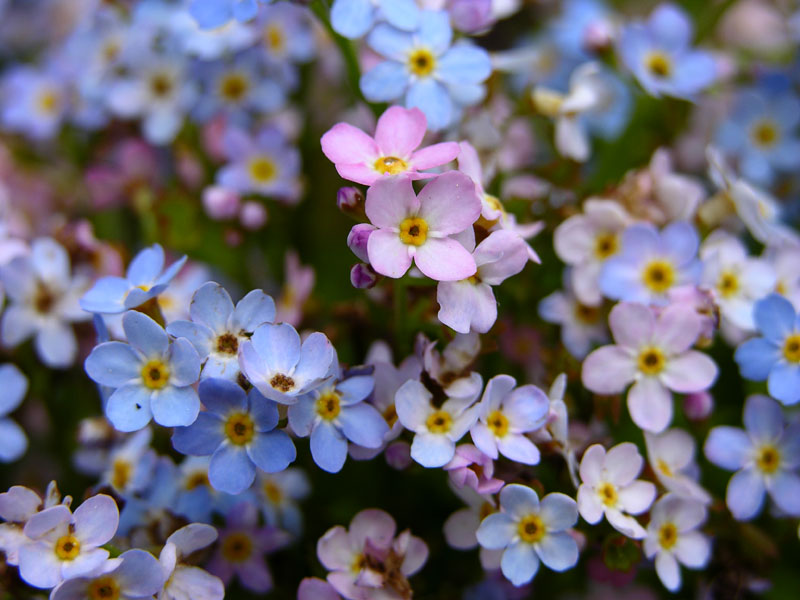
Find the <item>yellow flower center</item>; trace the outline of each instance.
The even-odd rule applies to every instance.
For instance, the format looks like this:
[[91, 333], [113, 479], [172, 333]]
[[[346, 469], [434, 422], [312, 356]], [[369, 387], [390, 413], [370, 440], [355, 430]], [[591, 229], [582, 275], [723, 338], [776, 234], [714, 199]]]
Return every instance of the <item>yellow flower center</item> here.
[[601, 313], [599, 308], [585, 305], [580, 303], [576, 303], [574, 311], [575, 316], [578, 321], [587, 325], [596, 324], [600, 319]]
[[56, 295], [51, 291], [49, 287], [42, 282], [37, 282], [36, 286], [36, 290], [33, 297], [33, 305], [37, 313], [44, 315], [49, 313], [53, 308], [57, 301]]
[[495, 508], [491, 503], [487, 502], [483, 502], [479, 509], [479, 517], [481, 521], [488, 516], [496, 512]]
[[408, 57], [408, 66], [411, 73], [419, 77], [426, 77], [432, 73], [436, 65], [436, 60], [432, 52], [426, 48], [417, 48], [410, 53]]
[[393, 403], [384, 410], [383, 415], [384, 418], [390, 428], [396, 423], [398, 418], [395, 406]]
[[645, 57], [645, 65], [652, 75], [659, 78], [666, 78], [671, 76], [673, 69], [672, 59], [666, 53], [658, 51], [652, 51]]
[[131, 478], [133, 470], [133, 466], [130, 461], [120, 458], [119, 458], [114, 461], [112, 468], [112, 474], [110, 480], [112, 486], [118, 490], [124, 490]]
[[219, 84], [219, 94], [226, 100], [232, 102], [240, 102], [247, 94], [250, 87], [249, 81], [245, 75], [241, 73], [235, 72], [224, 75]]
[[186, 478], [184, 485], [186, 490], [191, 491], [201, 487], [210, 487], [210, 483], [206, 471], [198, 471], [191, 474]]
[[602, 232], [595, 236], [594, 251], [595, 257], [600, 260], [604, 260], [617, 253], [619, 249], [619, 237], [616, 233], [610, 232]]
[[264, 28], [263, 37], [264, 43], [272, 52], [279, 53], [283, 51], [286, 45], [286, 39], [284, 33], [277, 24], [271, 24]]
[[784, 342], [783, 351], [784, 358], [789, 362], [794, 363], [800, 363], [800, 334], [796, 333], [787, 337]]
[[401, 222], [399, 235], [402, 242], [408, 245], [421, 246], [427, 240], [428, 225], [425, 220], [418, 217], [410, 217], [405, 219]]
[[725, 298], [729, 298], [737, 294], [740, 288], [740, 283], [737, 274], [731, 271], [726, 271], [721, 274], [717, 283], [717, 289], [721, 297]]
[[777, 142], [780, 134], [776, 123], [770, 119], [763, 119], [756, 122], [751, 129], [750, 135], [753, 143], [757, 146], [767, 148], [774, 146]]
[[281, 392], [285, 393], [289, 391], [294, 388], [295, 384], [294, 380], [292, 378], [282, 374], [275, 374], [270, 381], [271, 387]]
[[781, 458], [779, 451], [773, 445], [765, 445], [760, 448], [756, 459], [756, 463], [759, 469], [766, 474], [772, 474], [777, 471], [780, 466]]
[[248, 413], [234, 413], [229, 416], [225, 425], [225, 433], [230, 442], [235, 445], [245, 445], [252, 441], [255, 435], [255, 423]]
[[639, 355], [638, 362], [639, 371], [650, 376], [656, 375], [662, 371], [666, 365], [666, 359], [663, 353], [659, 348], [653, 347], [649, 347], [642, 350]]
[[236, 355], [238, 352], [238, 340], [236, 336], [230, 333], [225, 333], [217, 337], [216, 342], [216, 349], [218, 353], [232, 355]]
[[453, 420], [450, 414], [443, 410], [439, 410], [432, 413], [426, 420], [426, 427], [431, 433], [442, 434], [447, 433], [451, 428]]
[[89, 600], [118, 600], [120, 597], [120, 588], [115, 579], [107, 576], [96, 579], [89, 584], [88, 591], [88, 596]]
[[669, 522], [661, 525], [658, 531], [658, 537], [659, 545], [666, 550], [670, 549], [678, 542], [678, 532], [676, 527], [673, 523]]
[[329, 391], [320, 395], [316, 403], [316, 410], [318, 415], [329, 422], [333, 420], [341, 413], [341, 398], [339, 394], [333, 391]]
[[664, 293], [672, 287], [676, 279], [676, 272], [674, 266], [669, 261], [661, 259], [655, 259], [646, 264], [642, 274], [642, 280], [645, 286], [655, 293]]
[[54, 90], [45, 90], [38, 96], [38, 105], [41, 112], [48, 114], [52, 114], [58, 111], [60, 103], [59, 95]]
[[489, 415], [487, 421], [487, 425], [496, 437], [501, 438], [507, 434], [509, 429], [509, 420], [503, 413], [498, 410], [496, 410]]
[[259, 156], [249, 160], [248, 165], [248, 171], [252, 180], [258, 184], [266, 184], [270, 182], [276, 177], [277, 169], [275, 164], [270, 158], [263, 156]]
[[777, 280], [774, 291], [779, 294], [785, 296], [787, 295], [788, 287], [785, 280]]
[[603, 504], [608, 507], [612, 507], [616, 505], [618, 498], [618, 494], [615, 486], [608, 482], [603, 482], [597, 489], [598, 496]]
[[163, 388], [168, 384], [170, 373], [168, 368], [161, 359], [153, 359], [144, 364], [141, 370], [141, 375], [144, 385], [148, 388], [154, 390], [159, 390]]
[[282, 501], [283, 495], [280, 487], [272, 481], [266, 481], [264, 484], [264, 493], [268, 500], [274, 504], [278, 504]]
[[670, 478], [674, 476], [673, 472], [667, 463], [663, 459], [659, 459], [656, 461], [656, 465], [659, 471], [661, 471], [665, 476]]
[[251, 556], [253, 548], [253, 544], [251, 538], [247, 535], [243, 533], [232, 533], [226, 537], [222, 543], [222, 554], [227, 561], [233, 563], [242, 563], [247, 561]]
[[56, 542], [55, 547], [55, 553], [58, 558], [63, 561], [72, 560], [79, 556], [81, 545], [78, 539], [72, 535], [68, 534], [59, 538]]
[[404, 160], [400, 158], [392, 156], [384, 156], [377, 159], [373, 165], [373, 168], [377, 171], [382, 174], [396, 175], [404, 172], [408, 170], [408, 163]]
[[538, 515], [533, 514], [525, 517], [518, 522], [518, 533], [521, 540], [531, 544], [541, 541], [546, 534], [546, 528], [542, 520]]
[[168, 97], [171, 93], [173, 89], [173, 83], [171, 77], [165, 73], [159, 72], [152, 75], [149, 82], [151, 93], [156, 98], [162, 99]]

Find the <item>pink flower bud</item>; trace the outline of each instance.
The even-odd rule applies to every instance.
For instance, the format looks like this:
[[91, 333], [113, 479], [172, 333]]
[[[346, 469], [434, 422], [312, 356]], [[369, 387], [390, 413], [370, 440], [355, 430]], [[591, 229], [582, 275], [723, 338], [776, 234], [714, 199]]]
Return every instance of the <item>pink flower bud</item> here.
[[714, 404], [713, 398], [706, 390], [701, 392], [693, 393], [686, 395], [684, 399], [684, 413], [688, 419], [696, 421], [702, 420], [708, 417], [713, 410]]
[[240, 216], [240, 221], [243, 227], [252, 230], [260, 229], [267, 221], [267, 212], [265, 207], [259, 202], [250, 201], [244, 204], [241, 209]]
[[366, 218], [365, 209], [365, 198], [361, 190], [355, 187], [350, 186], [340, 188], [337, 193], [337, 207], [345, 214], [355, 218], [361, 220]]
[[212, 186], [204, 189], [202, 199], [203, 205], [206, 212], [210, 218], [217, 220], [229, 219], [235, 217], [239, 211], [240, 205], [240, 197], [236, 192], [220, 186]]
[[363, 263], [358, 263], [352, 267], [350, 276], [351, 284], [358, 289], [368, 289], [374, 287], [379, 279], [379, 275], [374, 271], [370, 265]]

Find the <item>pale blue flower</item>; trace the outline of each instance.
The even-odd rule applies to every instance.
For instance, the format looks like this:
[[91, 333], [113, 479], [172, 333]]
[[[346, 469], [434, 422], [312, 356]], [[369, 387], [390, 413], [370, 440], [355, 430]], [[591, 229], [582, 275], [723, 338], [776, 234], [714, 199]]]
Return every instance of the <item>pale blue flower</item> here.
[[331, 10], [331, 25], [336, 32], [345, 37], [353, 39], [365, 35], [377, 21], [384, 19], [391, 25], [399, 30], [412, 31], [420, 25], [421, 12], [414, 0], [334, 0]]
[[326, 471], [335, 473], [341, 470], [347, 457], [348, 441], [367, 448], [379, 448], [383, 443], [384, 436], [389, 430], [386, 420], [373, 406], [363, 401], [373, 392], [374, 380], [371, 375], [360, 375], [338, 380], [330, 380], [310, 393], [299, 398], [298, 402], [288, 408], [289, 423], [294, 433], [301, 437], [310, 436], [311, 453], [316, 464]]
[[407, 108], [417, 107], [425, 114], [429, 129], [440, 130], [453, 123], [461, 107], [473, 105], [481, 101], [485, 94], [484, 82], [491, 73], [492, 67], [488, 53], [482, 48], [463, 42], [452, 45], [452, 31], [447, 13], [440, 11], [426, 11], [422, 14], [420, 28], [411, 33], [402, 31], [386, 24], [378, 24], [368, 36], [368, 44], [388, 60], [375, 66], [361, 77], [361, 89], [368, 100], [376, 102], [389, 102], [402, 99]]
[[275, 320], [275, 304], [272, 298], [260, 290], [252, 290], [238, 302], [235, 307], [227, 291], [216, 282], [207, 282], [194, 293], [190, 307], [191, 321], [180, 320], [171, 322], [166, 329], [171, 336], [188, 339], [197, 351], [200, 358], [204, 362], [201, 378], [218, 377], [234, 380], [238, 377], [240, 371], [238, 358], [240, 345], [250, 337], [257, 326]]
[[93, 313], [116, 314], [139, 306], [162, 293], [184, 265], [187, 257], [183, 257], [171, 264], [169, 268], [164, 269], [164, 250], [158, 243], [137, 253], [129, 265], [125, 277], [106, 276], [98, 279], [90, 290], [84, 294], [80, 301], [80, 306], [85, 310]]
[[265, 398], [254, 388], [247, 395], [238, 384], [224, 379], [211, 378], [201, 382], [199, 388], [200, 398], [206, 409], [191, 426], [175, 428], [172, 438], [173, 446], [180, 452], [191, 455], [204, 456], [211, 455], [208, 473], [209, 481], [214, 488], [230, 494], [238, 494], [250, 487], [256, 476], [256, 466], [266, 472], [278, 472], [286, 468], [296, 457], [295, 447], [286, 432], [275, 430], [279, 419], [277, 404]]
[[6, 463], [15, 461], [27, 451], [28, 441], [24, 431], [19, 425], [7, 416], [18, 408], [27, 393], [28, 387], [28, 381], [24, 374], [13, 364], [8, 363], [0, 365], [0, 388], [2, 392], [0, 396], [0, 462]]
[[754, 381], [767, 381], [769, 394], [786, 405], [793, 405], [800, 401], [800, 319], [790, 301], [778, 294], [771, 294], [755, 303], [753, 314], [756, 327], [763, 337], [754, 338], [742, 343], [737, 349], [734, 356], [743, 378]]
[[149, 317], [137, 311], [130, 311], [123, 316], [122, 325], [129, 343], [114, 341], [103, 343], [94, 348], [85, 362], [86, 373], [96, 382], [116, 389], [107, 400], [106, 416], [119, 431], [134, 431], [142, 428], [153, 419], [157, 423], [166, 427], [187, 426], [194, 422], [199, 412], [200, 402], [192, 386], [198, 379], [200, 371], [200, 360], [196, 350], [188, 340], [181, 338], [171, 341], [165, 330]]
[[[243, 23], [256, 17], [258, 10], [257, 0], [191, 0], [188, 10], [202, 29], [215, 29], [221, 27], [233, 19]], [[273, 0], [258, 0], [261, 3], [267, 3]]]
[[51, 600], [84, 600], [88, 598], [99, 598], [97, 588], [115, 591], [117, 596], [107, 596], [119, 600], [132, 600], [151, 597], [163, 587], [165, 578], [157, 559], [151, 553], [137, 549], [132, 549], [120, 554], [118, 565], [108, 571], [99, 573], [92, 577], [84, 577], [67, 580], [54, 589], [50, 596]]
[[310, 483], [304, 471], [295, 467], [290, 467], [278, 473], [258, 473], [257, 482], [255, 488], [265, 521], [269, 525], [282, 528], [299, 537], [302, 533], [303, 515], [297, 503], [308, 496], [311, 491]]
[[29, 67], [16, 67], [9, 70], [3, 77], [0, 87], [3, 100], [0, 109], [0, 122], [4, 129], [24, 134], [33, 139], [44, 139], [53, 138], [58, 132], [68, 108], [68, 91], [64, 81], [54, 72], [38, 71]]
[[504, 550], [501, 561], [501, 569], [504, 576], [517, 586], [530, 582], [538, 570], [540, 561], [552, 570], [564, 571], [576, 565], [579, 555], [577, 541], [565, 531], [577, 523], [578, 511], [576, 501], [564, 494], [554, 492], [545, 496], [540, 500], [534, 490], [524, 485], [509, 484], [500, 491], [500, 512], [489, 515], [482, 521], [477, 533], [477, 539], [482, 547], [492, 550]]
[[800, 462], [800, 424], [795, 423], [785, 428], [781, 405], [766, 396], [754, 395], [747, 399], [744, 411], [744, 423], [746, 430], [728, 426], [719, 426], [712, 429], [705, 443], [704, 450], [709, 461], [724, 469], [736, 472], [728, 483], [726, 502], [733, 516], [739, 520], [748, 520], [758, 515], [762, 508], [765, 491], [781, 510], [793, 516], [800, 516], [800, 476], [796, 473]]
[[690, 99], [715, 82], [717, 75], [716, 61], [710, 53], [692, 49], [691, 44], [693, 33], [691, 20], [682, 9], [672, 4], [665, 3], [658, 6], [651, 14], [646, 23], [637, 22], [624, 27], [620, 34], [618, 45], [622, 60], [649, 94], [656, 96], [664, 95]]

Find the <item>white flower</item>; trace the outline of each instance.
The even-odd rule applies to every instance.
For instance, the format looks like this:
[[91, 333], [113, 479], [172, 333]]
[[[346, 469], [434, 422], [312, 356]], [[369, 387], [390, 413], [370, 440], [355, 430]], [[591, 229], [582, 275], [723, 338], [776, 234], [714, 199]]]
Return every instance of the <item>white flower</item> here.
[[704, 503], [711, 503], [711, 497], [690, 474], [697, 471], [697, 466], [694, 462], [694, 457], [696, 446], [695, 442], [691, 435], [682, 429], [671, 429], [657, 435], [646, 431], [644, 433], [649, 462], [658, 479], [665, 488], [679, 496], [689, 498]]

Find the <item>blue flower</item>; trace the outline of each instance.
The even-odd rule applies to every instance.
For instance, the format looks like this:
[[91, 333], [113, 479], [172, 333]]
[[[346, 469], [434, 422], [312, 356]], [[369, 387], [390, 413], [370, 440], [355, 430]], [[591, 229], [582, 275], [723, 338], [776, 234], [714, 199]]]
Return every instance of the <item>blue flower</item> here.
[[387, 102], [403, 98], [407, 108], [417, 107], [425, 114], [429, 128], [433, 130], [443, 129], [453, 122], [460, 107], [472, 105], [483, 99], [485, 92], [483, 83], [490, 75], [492, 68], [488, 53], [482, 48], [466, 43], [459, 43], [451, 47], [452, 33], [447, 12], [427, 11], [423, 14], [419, 29], [412, 33], [404, 32], [386, 24], [378, 24], [368, 36], [368, 44], [388, 60], [377, 65], [361, 77], [360, 87], [368, 101]]
[[376, 21], [382, 18], [395, 28], [406, 31], [411, 31], [418, 28], [421, 16], [419, 8], [413, 0], [335, 0], [331, 9], [331, 25], [336, 32], [345, 37], [353, 39], [363, 36], [372, 28]]
[[747, 178], [764, 186], [772, 183], [775, 171], [791, 171], [800, 167], [800, 139], [797, 134], [797, 126], [800, 121], [800, 100], [793, 92], [776, 93], [770, 90], [747, 89], [738, 94], [732, 114], [716, 131], [716, 145], [728, 155], [738, 158], [740, 171]]
[[[255, 18], [259, 9], [256, 0], [192, 0], [189, 5], [188, 10], [202, 29], [215, 29], [224, 25], [234, 18], [240, 22], [245, 22]], [[269, 2], [272, 0], [257, 0], [261, 3]]]
[[769, 394], [786, 405], [791, 405], [800, 401], [800, 320], [789, 300], [777, 294], [771, 294], [755, 303], [754, 318], [756, 327], [763, 336], [746, 341], [737, 348], [734, 357], [744, 378], [754, 381], [767, 381]]
[[164, 250], [159, 244], [155, 244], [139, 252], [129, 265], [125, 277], [108, 276], [98, 279], [91, 289], [82, 296], [80, 306], [85, 310], [93, 313], [116, 314], [139, 306], [162, 293], [184, 264], [186, 260], [186, 256], [174, 262], [168, 269], [164, 270]]
[[586, 60], [592, 58], [587, 51], [587, 44], [592, 28], [597, 27], [605, 27], [610, 31], [610, 22], [612, 15], [605, 3], [599, 0], [566, 0], [563, 4], [563, 9], [560, 15], [551, 25], [553, 39], [563, 53], [569, 57], [579, 60]]
[[227, 291], [215, 282], [207, 282], [194, 293], [190, 307], [191, 321], [181, 320], [170, 323], [166, 330], [172, 336], [189, 340], [197, 351], [200, 358], [204, 362], [201, 378], [219, 377], [235, 381], [240, 372], [238, 358], [240, 344], [248, 339], [257, 326], [274, 320], [276, 310], [274, 301], [261, 290], [253, 290], [240, 300], [235, 307]]
[[579, 556], [577, 542], [565, 531], [577, 522], [578, 510], [576, 502], [566, 494], [552, 493], [547, 495], [540, 501], [535, 491], [525, 485], [509, 484], [500, 491], [500, 503], [501, 511], [487, 516], [481, 523], [477, 531], [477, 539], [482, 547], [491, 550], [504, 550], [501, 561], [501, 569], [504, 576], [517, 586], [530, 582], [538, 570], [540, 561], [554, 571], [564, 571], [576, 565]]
[[23, 429], [7, 416], [20, 405], [28, 390], [28, 381], [24, 374], [13, 364], [7, 363], [0, 365], [0, 388], [2, 392], [0, 396], [0, 462], [8, 463], [16, 460], [24, 454], [28, 445], [27, 438]]
[[360, 375], [337, 381], [331, 380], [300, 399], [288, 409], [289, 424], [294, 432], [301, 437], [310, 436], [310, 446], [313, 459], [324, 470], [334, 473], [340, 471], [346, 459], [349, 441], [367, 448], [379, 448], [383, 443], [384, 436], [389, 430], [386, 420], [372, 405], [363, 402], [373, 390], [374, 380], [371, 375]]
[[180, 452], [191, 455], [202, 456], [211, 455], [208, 473], [209, 481], [214, 488], [230, 494], [239, 494], [251, 486], [256, 476], [256, 466], [267, 472], [278, 472], [286, 468], [296, 457], [295, 447], [286, 432], [275, 430], [279, 419], [277, 404], [263, 397], [255, 388], [246, 394], [238, 384], [224, 379], [208, 379], [201, 382], [199, 389], [200, 399], [207, 410], [201, 413], [191, 426], [176, 428], [172, 437], [173, 446]]
[[187, 426], [194, 422], [199, 412], [200, 405], [197, 394], [191, 386], [198, 380], [200, 369], [200, 358], [189, 340], [179, 338], [171, 342], [166, 332], [153, 320], [140, 312], [130, 311], [123, 316], [122, 325], [129, 343], [114, 341], [102, 343], [93, 349], [85, 362], [86, 373], [96, 382], [116, 389], [107, 400], [106, 415], [117, 430], [134, 431], [142, 428], [153, 419], [157, 423], [166, 427]]
[[14, 67], [4, 75], [0, 89], [3, 100], [0, 115], [0, 122], [5, 129], [25, 134], [35, 140], [52, 138], [59, 130], [68, 106], [67, 91], [65, 84], [55, 73], [40, 72], [28, 67]]
[[637, 224], [629, 227], [624, 231], [621, 241], [622, 251], [605, 262], [600, 273], [599, 284], [604, 295], [615, 300], [663, 305], [667, 303], [667, 294], [675, 287], [699, 282], [701, 264], [696, 258], [699, 241], [696, 230], [688, 222], [673, 222], [660, 232], [650, 224]]
[[255, 489], [258, 496], [258, 503], [261, 507], [266, 524], [275, 527], [280, 527], [298, 537], [302, 534], [303, 516], [297, 502], [308, 496], [311, 490], [309, 481], [304, 471], [295, 467], [290, 467], [278, 473], [267, 474], [260, 471]]
[[691, 20], [680, 8], [671, 4], [661, 4], [652, 13], [646, 23], [633, 23], [623, 28], [619, 41], [619, 50], [622, 60], [649, 94], [655, 96], [665, 95], [689, 99], [712, 84], [717, 77], [717, 68], [713, 56], [707, 52], [692, 49], [690, 45], [693, 33]]
[[784, 427], [784, 420], [780, 404], [765, 396], [755, 395], [747, 399], [744, 411], [745, 430], [728, 426], [719, 426], [712, 429], [705, 443], [704, 451], [709, 461], [726, 470], [737, 471], [728, 483], [726, 502], [734, 517], [739, 520], [749, 520], [760, 512], [766, 490], [780, 510], [794, 516], [800, 516], [800, 477], [796, 472], [800, 462], [800, 423]]

